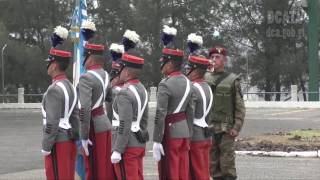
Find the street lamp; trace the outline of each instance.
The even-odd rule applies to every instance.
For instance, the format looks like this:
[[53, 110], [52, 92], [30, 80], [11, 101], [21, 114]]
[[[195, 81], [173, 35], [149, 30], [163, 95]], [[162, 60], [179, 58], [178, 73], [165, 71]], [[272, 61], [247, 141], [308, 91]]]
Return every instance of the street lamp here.
[[7, 46], [7, 44], [5, 44], [2, 49], [2, 57], [1, 62], [2, 66], [1, 64], [2, 70], [2, 103], [4, 103], [4, 60], [3, 62], [4, 59], [3, 54], [4, 56], [4, 51]]
[[247, 84], [247, 101], [249, 98], [249, 60], [247, 56], [246, 59], [246, 76], [247, 80], [246, 78]]

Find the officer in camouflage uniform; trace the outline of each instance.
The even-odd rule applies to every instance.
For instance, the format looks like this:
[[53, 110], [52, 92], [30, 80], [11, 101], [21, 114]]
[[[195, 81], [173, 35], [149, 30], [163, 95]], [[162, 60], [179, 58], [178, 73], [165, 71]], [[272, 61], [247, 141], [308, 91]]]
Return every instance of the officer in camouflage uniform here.
[[144, 59], [124, 53], [122, 57], [121, 64], [122, 67], [120, 71], [120, 81], [125, 82], [120, 91], [117, 95], [113, 104], [113, 125], [115, 133], [113, 141], [111, 161], [114, 165], [115, 173], [118, 179], [130, 179], [143, 180], [143, 158], [145, 154], [145, 149], [146, 143], [149, 139], [147, 128], [148, 120], [148, 95], [145, 88], [138, 78], [144, 63]]
[[235, 146], [234, 148], [235, 139], [238, 135], [243, 125], [245, 114], [245, 108], [240, 85], [240, 79], [236, 74], [225, 72], [224, 65], [226, 62], [226, 57], [227, 53], [225, 48], [219, 47], [215, 47], [210, 50], [209, 55], [213, 65], [213, 72], [208, 72], [205, 77], [207, 82], [211, 86], [214, 97], [214, 107], [212, 110], [210, 117], [209, 125], [212, 129], [214, 133], [211, 154], [210, 173], [214, 180], [235, 180], [237, 177], [235, 165]]
[[193, 125], [193, 133], [191, 139], [190, 150], [189, 154], [190, 162], [190, 179], [195, 180], [210, 180], [209, 165], [209, 154], [211, 147], [212, 142], [210, 129], [209, 131], [208, 126], [208, 115], [211, 109], [213, 102], [213, 95], [210, 87], [204, 80], [204, 76], [209, 64], [209, 60], [203, 57], [198, 56], [190, 55], [187, 63], [185, 66], [186, 73], [188, 77], [192, 82], [193, 86], [192, 87], [195, 97], [195, 111]]
[[43, 123], [44, 127], [43, 129], [42, 152], [45, 157], [45, 170], [47, 179], [74, 179], [75, 169], [76, 147], [75, 141], [78, 140], [79, 124], [78, 109], [75, 108], [77, 100], [76, 92], [71, 83], [67, 78], [65, 72], [70, 61], [71, 53], [66, 51], [63, 51], [52, 48], [49, 55], [47, 69], [48, 73], [53, 79], [52, 83], [48, 88], [43, 98], [42, 105]]
[[101, 179], [113, 179], [112, 165], [110, 160], [111, 152], [111, 123], [106, 114], [103, 105], [105, 99], [111, 99], [112, 93], [108, 74], [102, 67], [105, 60], [104, 56], [104, 46], [102, 45], [92, 44], [86, 43], [84, 49], [84, 65], [87, 71], [86, 73], [81, 76], [78, 84], [80, 105], [80, 136], [82, 144], [85, 162], [86, 174], [86, 180]]

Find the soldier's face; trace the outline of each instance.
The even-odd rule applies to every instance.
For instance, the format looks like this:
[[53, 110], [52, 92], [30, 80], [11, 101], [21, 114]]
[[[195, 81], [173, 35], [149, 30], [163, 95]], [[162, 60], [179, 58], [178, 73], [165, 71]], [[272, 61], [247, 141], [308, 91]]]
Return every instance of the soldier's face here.
[[51, 61], [49, 65], [48, 63], [47, 70], [48, 75], [52, 76], [53, 73], [57, 64], [53, 61], [52, 63]]
[[210, 60], [213, 65], [213, 67], [215, 70], [219, 70], [224, 68], [225, 60], [225, 56], [224, 56], [220, 54], [213, 54], [210, 56]]
[[111, 82], [111, 86], [113, 86], [117, 85], [121, 83], [120, 78], [120, 76], [117, 76], [113, 78]]
[[120, 72], [119, 81], [124, 82], [126, 81], [128, 73], [127, 72], [127, 68], [122, 68], [124, 69]]
[[165, 63], [162, 67], [161, 71], [164, 75], [168, 75], [170, 72], [172, 68], [172, 63], [173, 62], [169, 61]]

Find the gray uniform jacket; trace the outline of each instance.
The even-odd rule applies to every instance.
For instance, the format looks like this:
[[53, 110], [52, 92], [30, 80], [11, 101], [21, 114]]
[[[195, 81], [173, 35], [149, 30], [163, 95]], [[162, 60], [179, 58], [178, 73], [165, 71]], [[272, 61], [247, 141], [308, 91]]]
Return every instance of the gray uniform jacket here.
[[[103, 92], [105, 92], [106, 97], [101, 100], [99, 106], [103, 106], [105, 99], [111, 99], [112, 93], [111, 87], [109, 83], [108, 84], [105, 90], [103, 88], [101, 81], [95, 76], [91, 73], [87, 72], [81, 76], [79, 81], [78, 88], [79, 92], [80, 108], [80, 139], [88, 139], [90, 130], [90, 121], [92, 121], [95, 133], [104, 132], [109, 130], [112, 128], [111, 123], [108, 119], [106, 114], [94, 117], [92, 117], [91, 112], [93, 110], [94, 106]], [[106, 72], [102, 69], [98, 69], [90, 70], [97, 73], [101, 78], [104, 82], [110, 82], [109, 81], [108, 77], [106, 81]]]
[[[127, 147], [140, 147], [145, 148], [145, 143], [139, 142], [137, 138], [135, 133], [131, 129], [132, 123], [137, 121], [138, 109], [138, 104], [137, 99], [133, 92], [129, 88], [130, 85], [135, 87], [136, 90], [140, 97], [141, 103], [141, 109], [148, 97], [145, 91], [143, 84], [139, 82], [131, 83], [129, 82], [124, 85], [121, 90], [116, 97], [113, 106], [114, 111], [119, 115], [119, 119], [120, 123], [118, 128], [116, 129], [115, 136], [113, 136], [113, 142], [112, 151], [116, 151], [120, 153], [123, 153]], [[147, 142], [148, 140], [148, 133], [147, 129], [148, 121], [148, 103], [146, 103], [146, 106], [143, 112], [141, 111], [142, 117], [139, 124], [140, 126], [140, 130], [144, 136]]]
[[154, 130], [153, 139], [154, 142], [162, 142], [165, 126], [165, 119], [167, 115], [173, 114], [183, 97], [186, 90], [187, 85], [187, 81], [189, 81], [189, 85], [190, 91], [187, 96], [179, 112], [186, 112], [186, 120], [181, 121], [174, 123], [170, 125], [170, 130], [169, 130], [171, 138], [187, 138], [191, 137], [192, 133], [193, 120], [194, 112], [194, 96], [191, 89], [192, 84], [184, 75], [179, 72], [174, 72], [174, 75], [170, 75], [161, 81], [158, 86], [157, 99], [157, 106], [156, 110]]
[[[196, 98], [195, 99], [195, 108], [194, 119], [199, 119], [203, 117], [204, 116], [203, 103], [203, 98], [202, 98], [200, 90], [196, 87], [195, 88], [195, 83], [197, 83], [201, 86], [205, 96], [206, 100], [206, 108], [210, 107], [209, 106], [210, 100], [210, 93], [211, 89], [209, 85], [205, 82], [203, 81], [199, 81], [197, 82], [193, 82], [193, 84], [192, 89]], [[194, 141], [198, 141], [210, 139], [210, 137], [206, 137], [205, 134], [204, 128], [199, 126], [195, 124], [193, 124], [193, 134], [191, 140]], [[208, 123], [210, 111], [205, 118], [206, 123]], [[211, 108], [209, 109], [212, 109], [212, 105]]]
[[71, 126], [71, 129], [64, 129], [59, 126], [60, 118], [64, 118], [65, 108], [65, 96], [62, 88], [57, 85], [58, 82], [62, 82], [65, 87], [69, 96], [69, 110], [71, 107], [75, 97], [73, 87], [71, 83], [68, 79], [63, 79], [54, 82], [49, 86], [43, 97], [42, 103], [44, 124], [43, 130], [42, 149], [46, 151], [51, 151], [52, 147], [56, 142], [60, 142], [79, 139], [79, 121], [78, 110], [76, 106], [74, 108], [69, 118], [69, 122]]
[[112, 120], [113, 118], [113, 112], [112, 108], [115, 98], [120, 91], [123, 84], [120, 85], [122, 86], [116, 86], [112, 87], [112, 95], [111, 99], [106, 99], [106, 107], [107, 113], [109, 120]]

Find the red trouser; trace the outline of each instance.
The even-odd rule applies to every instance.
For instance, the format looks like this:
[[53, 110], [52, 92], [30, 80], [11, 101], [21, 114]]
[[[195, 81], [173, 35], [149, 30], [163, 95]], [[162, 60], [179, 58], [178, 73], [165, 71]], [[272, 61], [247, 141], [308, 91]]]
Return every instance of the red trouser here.
[[163, 143], [164, 150], [165, 156], [162, 156], [161, 159], [158, 164], [159, 178], [161, 180], [187, 180], [189, 177], [189, 153], [188, 155], [189, 147], [189, 140], [186, 138], [181, 138], [177, 139], [167, 139], [165, 143]]
[[211, 138], [210, 140], [196, 141], [191, 141], [190, 148], [190, 173], [190, 179], [195, 180], [210, 180], [209, 165], [209, 154], [211, 147], [211, 143], [212, 145]]
[[90, 137], [88, 138], [92, 141], [93, 145], [91, 147], [89, 144], [89, 156], [86, 156], [83, 149], [83, 154], [85, 162], [86, 180], [112, 180], [114, 179], [112, 170], [111, 157], [111, 131], [107, 131], [107, 132], [96, 133], [94, 134], [90, 132]]
[[122, 159], [119, 163], [115, 164], [114, 163], [114, 168], [116, 176], [117, 176], [117, 180], [125, 180], [123, 179], [130, 180], [143, 180], [143, 158], [145, 154], [145, 148], [133, 147], [129, 147], [131, 148], [126, 148], [125, 152], [122, 155]]
[[66, 142], [61, 142], [55, 143], [55, 144], [51, 151], [51, 155], [45, 156], [45, 171], [47, 180], [62, 179], [74, 179], [75, 172], [75, 168], [76, 148], [76, 144], [72, 141], [64, 141]]
[[165, 130], [163, 139], [162, 143], [164, 150], [165, 156], [162, 156], [158, 164], [159, 180], [187, 180], [189, 177], [189, 153], [190, 143], [188, 138], [170, 138], [170, 129], [169, 124], [178, 122], [186, 119], [185, 112], [179, 112], [179, 113], [167, 115], [165, 121]]

